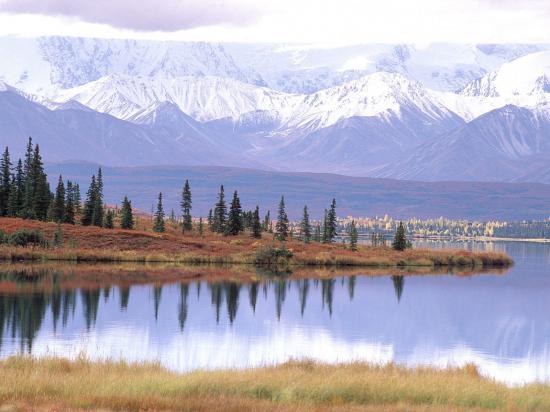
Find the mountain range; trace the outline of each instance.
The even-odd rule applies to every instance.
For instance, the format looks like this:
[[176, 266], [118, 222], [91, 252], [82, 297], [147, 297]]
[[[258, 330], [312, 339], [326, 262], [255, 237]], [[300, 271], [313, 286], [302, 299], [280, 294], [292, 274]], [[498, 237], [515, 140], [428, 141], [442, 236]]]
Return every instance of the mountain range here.
[[432, 181], [445, 180], [532, 182], [550, 182], [550, 45], [368, 45], [323, 49], [304, 46], [261, 44], [221, 44], [47, 37], [28, 39], [0, 38], [0, 56], [11, 56], [0, 65], [0, 142], [21, 155], [28, 135], [41, 144], [46, 161], [81, 160], [115, 166], [176, 165], [211, 165], [245, 167], [276, 171], [327, 172], [351, 175]]

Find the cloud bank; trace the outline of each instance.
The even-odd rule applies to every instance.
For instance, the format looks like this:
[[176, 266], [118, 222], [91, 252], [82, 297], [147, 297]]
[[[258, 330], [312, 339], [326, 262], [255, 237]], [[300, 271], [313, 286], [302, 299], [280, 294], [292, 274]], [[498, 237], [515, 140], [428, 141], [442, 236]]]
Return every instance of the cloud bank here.
[[226, 24], [237, 25], [250, 23], [256, 20], [260, 12], [256, 2], [250, 1], [213, 0], [67, 0], [0, 0], [0, 11], [6, 12], [75, 17], [85, 22], [106, 24], [119, 28], [141, 31], [174, 31], [204, 26]]

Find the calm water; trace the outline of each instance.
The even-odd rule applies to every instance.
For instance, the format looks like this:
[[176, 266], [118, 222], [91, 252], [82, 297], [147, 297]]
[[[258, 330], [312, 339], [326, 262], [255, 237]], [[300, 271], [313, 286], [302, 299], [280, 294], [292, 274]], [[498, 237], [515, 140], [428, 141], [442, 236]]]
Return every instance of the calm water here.
[[[123, 358], [129, 360], [157, 360], [171, 369], [185, 371], [200, 368], [244, 367], [271, 364], [293, 358], [311, 358], [330, 362], [360, 360], [382, 363], [392, 361], [411, 366], [418, 365], [448, 366], [474, 362], [484, 374], [509, 383], [550, 381], [550, 245], [526, 243], [460, 243], [453, 246], [507, 251], [514, 258], [516, 265], [503, 275], [486, 274], [466, 277], [448, 275], [405, 277], [388, 275], [383, 277], [341, 276], [328, 280], [263, 279], [258, 283], [249, 284], [192, 282], [146, 285], [41, 289], [38, 285], [29, 292], [28, 280], [21, 279], [15, 284], [2, 275], [0, 298], [0, 357], [22, 352], [75, 356], [83, 352], [92, 358]], [[430, 243], [429, 247], [448, 247], [449, 243]]]

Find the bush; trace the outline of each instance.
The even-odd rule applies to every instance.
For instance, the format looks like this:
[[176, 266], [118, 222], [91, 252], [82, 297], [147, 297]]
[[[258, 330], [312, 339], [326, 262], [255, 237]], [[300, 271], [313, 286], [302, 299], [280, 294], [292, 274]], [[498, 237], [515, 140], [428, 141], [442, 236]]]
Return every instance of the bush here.
[[7, 243], [8, 239], [8, 237], [6, 233], [4, 231], [0, 230], [0, 244], [2, 244]]
[[8, 239], [8, 243], [15, 246], [20, 246], [24, 247], [31, 246], [40, 246], [45, 247], [47, 246], [47, 242], [43, 236], [42, 232], [35, 230], [21, 229], [14, 232], [10, 235]]
[[259, 265], [270, 266], [278, 265], [287, 264], [289, 259], [292, 258], [293, 254], [290, 250], [283, 246], [279, 248], [273, 246], [269, 246], [260, 249], [256, 252], [255, 259], [255, 263]]

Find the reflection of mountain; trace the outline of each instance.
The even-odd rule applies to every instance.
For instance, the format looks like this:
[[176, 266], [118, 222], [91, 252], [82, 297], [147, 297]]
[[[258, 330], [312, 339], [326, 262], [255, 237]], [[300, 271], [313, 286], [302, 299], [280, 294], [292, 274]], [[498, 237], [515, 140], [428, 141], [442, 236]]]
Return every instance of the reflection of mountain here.
[[[207, 367], [226, 367], [251, 366], [303, 357], [329, 361], [363, 360], [445, 365], [466, 362], [477, 362], [483, 372], [501, 379], [529, 380], [550, 378], [550, 321], [547, 315], [550, 309], [546, 291], [550, 288], [550, 278], [546, 277], [550, 248], [545, 245], [506, 244], [516, 261], [516, 266], [503, 276], [485, 275], [466, 278], [452, 276], [388, 277], [357, 277], [325, 279], [262, 278], [260, 282], [243, 285], [229, 281], [207, 284], [203, 282], [163, 284], [157, 324], [155, 317], [155, 285], [132, 285], [132, 299], [128, 306], [128, 288], [106, 293], [105, 288], [72, 290], [40, 287], [39, 283], [33, 284], [34, 292], [7, 294], [0, 292], [0, 313], [1, 355], [6, 356], [23, 348], [35, 354], [56, 352], [63, 355], [83, 351], [93, 356], [122, 356], [129, 360], [157, 360], [173, 369], [186, 370]], [[201, 285], [207, 293], [189, 293], [189, 289]], [[10, 281], [27, 282], [24, 275]]]

